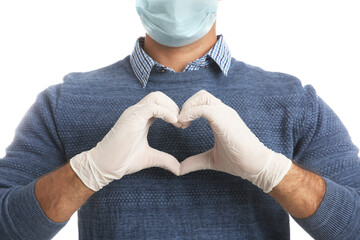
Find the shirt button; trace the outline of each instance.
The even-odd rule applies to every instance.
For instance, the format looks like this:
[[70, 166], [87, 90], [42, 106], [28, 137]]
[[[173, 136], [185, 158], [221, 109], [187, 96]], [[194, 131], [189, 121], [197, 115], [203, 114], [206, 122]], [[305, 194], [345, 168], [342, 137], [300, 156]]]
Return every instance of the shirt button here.
[[165, 72], [164, 68], [163, 70], [162, 68], [161, 72]]

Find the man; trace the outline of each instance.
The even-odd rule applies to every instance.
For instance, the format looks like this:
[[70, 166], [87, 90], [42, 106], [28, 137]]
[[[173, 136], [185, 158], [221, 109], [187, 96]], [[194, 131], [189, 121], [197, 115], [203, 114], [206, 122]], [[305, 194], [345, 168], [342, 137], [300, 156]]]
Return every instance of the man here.
[[292, 215], [303, 228], [316, 239], [356, 239], [359, 235], [359, 182], [360, 164], [358, 153], [343, 125], [332, 110], [318, 96], [311, 86], [302, 87], [299, 80], [289, 75], [265, 71], [233, 59], [222, 35], [216, 35], [216, 0], [193, 1], [189, 0], [137, 0], [137, 10], [147, 32], [145, 38], [139, 38], [132, 54], [124, 59], [107, 67], [87, 73], [73, 73], [65, 76], [64, 83], [50, 87], [40, 94], [18, 128], [15, 139], [7, 150], [7, 155], [0, 161], [1, 239], [49, 239], [62, 228], [73, 213], [79, 209], [79, 237], [83, 239], [289, 239], [288, 213]]

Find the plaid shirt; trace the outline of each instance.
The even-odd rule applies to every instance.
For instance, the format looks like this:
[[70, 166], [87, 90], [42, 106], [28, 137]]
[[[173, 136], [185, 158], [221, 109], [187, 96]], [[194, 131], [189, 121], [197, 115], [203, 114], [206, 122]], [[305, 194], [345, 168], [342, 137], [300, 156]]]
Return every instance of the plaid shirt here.
[[[130, 57], [130, 62], [133, 70], [138, 79], [143, 87], [145, 88], [149, 78], [151, 72], [153, 68], [164, 72], [167, 71], [175, 71], [157, 62], [150, 57], [143, 49], [145, 38], [140, 36], [136, 42], [135, 47]], [[203, 56], [188, 64], [183, 71], [190, 71], [197, 70], [201, 68], [206, 67], [214, 61], [215, 61], [226, 77], [230, 67], [231, 59], [231, 55], [227, 45], [222, 35], [218, 35], [216, 44]]]

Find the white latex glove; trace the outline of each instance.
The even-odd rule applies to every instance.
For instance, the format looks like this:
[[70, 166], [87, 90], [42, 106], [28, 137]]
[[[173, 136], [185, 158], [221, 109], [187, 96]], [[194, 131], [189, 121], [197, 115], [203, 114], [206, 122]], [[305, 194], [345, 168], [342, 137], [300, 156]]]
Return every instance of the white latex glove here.
[[224, 172], [247, 179], [267, 193], [271, 191], [283, 178], [287, 173], [292, 165], [292, 161], [281, 154], [275, 152], [263, 145], [260, 141], [251, 131], [242, 120], [234, 109], [226, 105], [205, 90], [201, 90], [191, 97], [184, 103], [179, 116], [179, 123], [185, 128], [190, 125], [191, 121], [201, 117], [207, 119], [214, 134], [214, 147], [208, 151], [185, 159], [181, 164], [180, 176], [181, 175], [197, 170], [210, 169]]
[[115, 179], [119, 179], [128, 174], [134, 173], [143, 169], [151, 167], [161, 167], [170, 171], [179, 176], [180, 164], [176, 158], [169, 154], [155, 149], [149, 146], [147, 138], [149, 128], [156, 118], [160, 118], [178, 127], [177, 120], [179, 109], [175, 102], [163, 93], [158, 91], [149, 94], [136, 104], [126, 109], [122, 114], [114, 126], [100, 142], [95, 147], [88, 151], [83, 152], [70, 159], [70, 164], [72, 168], [86, 186], [95, 191], [97, 191]]

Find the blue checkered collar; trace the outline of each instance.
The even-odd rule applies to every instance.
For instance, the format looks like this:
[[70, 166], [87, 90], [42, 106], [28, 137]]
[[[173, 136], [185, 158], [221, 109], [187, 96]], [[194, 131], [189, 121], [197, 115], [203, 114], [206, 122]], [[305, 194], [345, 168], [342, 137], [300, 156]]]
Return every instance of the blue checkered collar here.
[[[130, 57], [130, 62], [134, 73], [140, 82], [143, 88], [145, 88], [147, 84], [152, 68], [160, 69], [164, 71], [170, 71], [174, 72], [174, 70], [163, 65], [153, 60], [143, 49], [145, 37], [139, 37], [136, 42], [134, 49]], [[231, 55], [228, 47], [222, 35], [218, 35], [216, 44], [202, 57], [195, 60], [187, 65], [183, 71], [190, 71], [199, 69], [207, 66], [214, 61], [215, 61], [226, 77], [230, 67], [231, 61]]]

